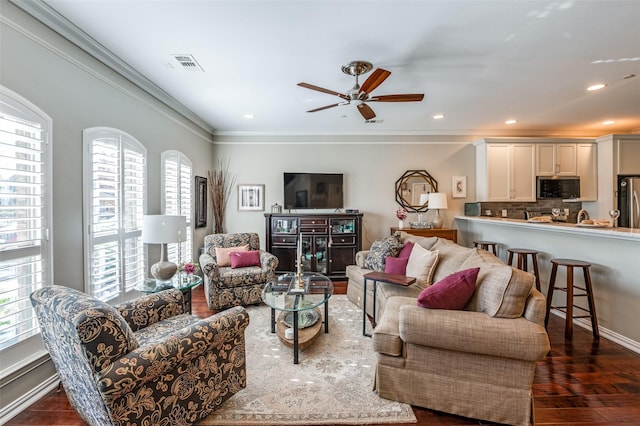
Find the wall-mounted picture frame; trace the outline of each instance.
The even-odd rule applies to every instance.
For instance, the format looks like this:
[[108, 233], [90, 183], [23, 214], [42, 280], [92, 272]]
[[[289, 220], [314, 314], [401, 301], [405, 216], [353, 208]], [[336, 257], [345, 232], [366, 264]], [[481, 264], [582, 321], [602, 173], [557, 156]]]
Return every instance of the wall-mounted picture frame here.
[[243, 211], [264, 211], [264, 196], [265, 184], [240, 184], [238, 187], [238, 210]]
[[452, 176], [452, 198], [467, 198], [467, 176]]
[[206, 227], [207, 223], [207, 178], [199, 176], [195, 176], [195, 227], [197, 228]]

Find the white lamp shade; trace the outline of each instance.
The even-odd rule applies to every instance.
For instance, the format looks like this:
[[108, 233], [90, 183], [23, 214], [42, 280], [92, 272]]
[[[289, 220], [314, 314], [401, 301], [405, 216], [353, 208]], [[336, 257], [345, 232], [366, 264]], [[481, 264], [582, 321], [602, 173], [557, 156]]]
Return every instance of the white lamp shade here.
[[174, 243], [181, 242], [186, 240], [186, 216], [146, 215], [143, 217], [142, 236], [142, 242], [150, 244], [155, 244]]
[[425, 194], [421, 194], [419, 200], [419, 202], [420, 206], [424, 206], [429, 200], [429, 194], [427, 193]]
[[447, 201], [447, 197], [446, 193], [429, 193], [429, 200], [428, 209], [447, 209], [448, 207]]

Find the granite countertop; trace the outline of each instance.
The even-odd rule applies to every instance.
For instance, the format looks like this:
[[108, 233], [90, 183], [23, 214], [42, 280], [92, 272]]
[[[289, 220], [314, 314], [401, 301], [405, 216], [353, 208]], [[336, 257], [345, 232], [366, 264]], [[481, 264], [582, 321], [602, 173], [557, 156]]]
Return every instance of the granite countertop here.
[[553, 232], [560, 232], [602, 237], [625, 239], [639, 241], [640, 243], [640, 229], [631, 228], [583, 226], [571, 223], [559, 222], [532, 222], [522, 219], [503, 218], [483, 216], [456, 216], [455, 220], [461, 220], [481, 222], [486, 222], [508, 226], [526, 227], [537, 230]]

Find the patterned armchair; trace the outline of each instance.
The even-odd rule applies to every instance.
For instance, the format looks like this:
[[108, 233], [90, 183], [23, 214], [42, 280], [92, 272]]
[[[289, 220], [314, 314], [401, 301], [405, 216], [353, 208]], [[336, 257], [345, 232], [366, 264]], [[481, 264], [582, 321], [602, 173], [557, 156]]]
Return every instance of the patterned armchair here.
[[[259, 237], [257, 233], [234, 233], [230, 234], [214, 234], [206, 236], [204, 240], [205, 246], [205, 251], [200, 257], [200, 263], [205, 279], [205, 293], [209, 308], [213, 310], [227, 309], [234, 306], [256, 304], [262, 301], [261, 294], [264, 284], [275, 279], [275, 270], [278, 264], [278, 258], [272, 254], [260, 249]], [[260, 266], [254, 266], [238, 268], [232, 268], [228, 266], [219, 266], [216, 254], [216, 247], [221, 248], [239, 247], [247, 244], [249, 250], [259, 250]]]
[[246, 386], [245, 349], [244, 332], [250, 320], [245, 308], [239, 307], [202, 319], [183, 313], [184, 306], [182, 293], [174, 289], [141, 297], [131, 302], [114, 307], [76, 290], [61, 286], [49, 286], [36, 291], [30, 296], [40, 324], [42, 337], [73, 407], [90, 426], [118, 426], [172, 424], [188, 425], [205, 418], [231, 396]]

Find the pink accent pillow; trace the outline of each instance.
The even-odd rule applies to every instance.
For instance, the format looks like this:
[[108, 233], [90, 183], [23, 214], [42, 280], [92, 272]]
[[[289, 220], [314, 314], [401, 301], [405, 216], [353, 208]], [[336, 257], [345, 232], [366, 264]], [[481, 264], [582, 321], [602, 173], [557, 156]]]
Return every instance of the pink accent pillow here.
[[385, 262], [385, 268], [384, 272], [388, 274], [406, 275], [406, 269], [409, 258], [407, 257], [397, 257], [387, 256]]
[[435, 283], [421, 291], [417, 299], [417, 305], [424, 308], [456, 310], [463, 310], [474, 292], [477, 278], [480, 268], [477, 267], [456, 272]]
[[242, 252], [238, 251], [229, 253], [231, 268], [238, 268], [254, 266], [260, 266], [260, 253], [256, 249], [251, 251], [244, 251]]
[[404, 244], [397, 257], [400, 258], [405, 258], [403, 257], [409, 258], [409, 257], [414, 246], [414, 242], [409, 241]]
[[219, 267], [230, 266], [230, 259], [229, 254], [232, 252], [244, 251], [245, 252], [249, 250], [248, 244], [244, 245], [235, 247], [215, 247], [216, 258], [216, 262]]

